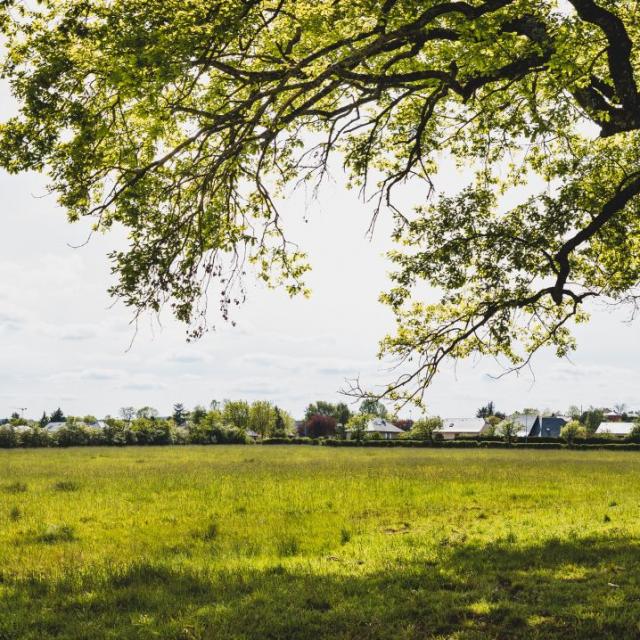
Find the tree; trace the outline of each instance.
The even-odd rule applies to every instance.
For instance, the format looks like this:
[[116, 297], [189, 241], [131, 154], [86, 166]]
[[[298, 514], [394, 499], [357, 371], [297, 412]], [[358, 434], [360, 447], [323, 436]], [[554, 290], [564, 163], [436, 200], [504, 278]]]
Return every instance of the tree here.
[[134, 407], [130, 406], [120, 408], [119, 414], [123, 420], [127, 422], [131, 422], [136, 415], [136, 411]]
[[582, 413], [579, 420], [586, 428], [589, 434], [593, 434], [604, 419], [603, 410], [592, 407], [590, 409]]
[[346, 429], [351, 439], [360, 442], [365, 439], [366, 433], [366, 429], [370, 420], [374, 418], [375, 416], [368, 414], [359, 413], [352, 415], [346, 426]]
[[581, 413], [582, 413], [580, 408], [574, 405], [571, 405], [567, 411], [567, 415], [573, 419], [579, 421], [580, 419]]
[[345, 426], [351, 417], [352, 413], [347, 404], [342, 402], [336, 404], [334, 410], [333, 416], [336, 420], [338, 424]]
[[51, 422], [64, 422], [67, 420], [66, 419], [61, 409], [58, 407], [51, 415]]
[[207, 413], [206, 409], [201, 405], [196, 405], [190, 414], [191, 422], [197, 426], [203, 420]]
[[[119, 223], [127, 228], [130, 245], [110, 253], [116, 282], [110, 291], [136, 312], [157, 311], [168, 302], [179, 320], [190, 323], [192, 337], [206, 331], [206, 284], [216, 282], [223, 318], [243, 299], [241, 281], [245, 259], [256, 262], [260, 278], [305, 294], [306, 258], [287, 238], [275, 202], [289, 185], [300, 180], [322, 180], [333, 155], [340, 152], [351, 183], [373, 197], [373, 217], [387, 210], [395, 219], [394, 286], [381, 298], [397, 316], [397, 333], [382, 340], [381, 355], [412, 365], [386, 387], [387, 398], [419, 401], [442, 363], [479, 354], [505, 358], [511, 368], [524, 367], [539, 348], [550, 344], [561, 357], [575, 347], [570, 325], [585, 320], [584, 302], [597, 297], [635, 304], [633, 289], [640, 280], [640, 263], [628, 260], [638, 246], [640, 98], [637, 76], [640, 33], [633, 3], [608, 0], [567, 0], [559, 11], [557, 0], [479, 0], [460, 2], [402, 0], [333, 2], [302, 0], [228, 2], [135, 0], [109, 3], [4, 3], [5, 72], [20, 111], [5, 122], [0, 137], [0, 161], [9, 171], [45, 171], [72, 221], [90, 216], [98, 231]], [[441, 157], [450, 154], [471, 171], [457, 193], [441, 195], [436, 174]], [[408, 179], [425, 183], [426, 203], [402, 209], [393, 194]], [[517, 204], [503, 202], [502, 193], [539, 177]], [[426, 284], [443, 293], [435, 303], [418, 299]]]
[[640, 438], [640, 419], [635, 419], [634, 422], [633, 426], [629, 434], [629, 437], [634, 440], [639, 440]]
[[442, 419], [439, 417], [426, 417], [416, 421], [411, 429], [408, 433], [408, 438], [419, 440], [433, 441], [435, 432], [442, 427]]
[[41, 428], [44, 428], [50, 421], [49, 417], [47, 416], [46, 411], [43, 411], [42, 417], [40, 419], [38, 423]]
[[188, 413], [182, 403], [176, 403], [173, 407], [173, 418], [174, 422], [177, 426], [181, 426], [185, 425], [187, 421]]
[[272, 435], [275, 427], [276, 417], [276, 413], [272, 404], [267, 401], [257, 401], [251, 404], [249, 415], [249, 428], [256, 432], [262, 437], [266, 437]]
[[306, 431], [307, 435], [312, 438], [329, 437], [335, 435], [337, 423], [335, 419], [331, 416], [318, 414], [314, 414], [305, 422]]
[[149, 406], [144, 406], [136, 411], [136, 416], [138, 419], [155, 420], [159, 415], [158, 411], [154, 408]]
[[245, 401], [237, 401], [225, 400], [222, 412], [222, 422], [227, 425], [232, 425], [240, 429], [246, 430], [249, 426], [250, 414], [250, 405]]
[[514, 421], [510, 419], [504, 419], [496, 426], [495, 433], [500, 436], [503, 437], [506, 442], [509, 443], [515, 438], [521, 426]]
[[495, 414], [495, 409], [493, 401], [489, 401], [487, 404], [479, 408], [475, 416], [481, 418], [486, 418]]
[[382, 418], [386, 418], [388, 413], [386, 406], [381, 402], [374, 398], [365, 398], [362, 402], [359, 408], [359, 412], [362, 414], [368, 414], [376, 416]]
[[565, 440], [571, 446], [576, 438], [583, 438], [587, 436], [587, 430], [578, 420], [572, 420], [563, 426], [560, 432], [560, 437]]
[[315, 415], [331, 416], [335, 417], [336, 410], [336, 406], [329, 402], [320, 400], [313, 403], [309, 404], [305, 410], [305, 419], [307, 420], [311, 417]]

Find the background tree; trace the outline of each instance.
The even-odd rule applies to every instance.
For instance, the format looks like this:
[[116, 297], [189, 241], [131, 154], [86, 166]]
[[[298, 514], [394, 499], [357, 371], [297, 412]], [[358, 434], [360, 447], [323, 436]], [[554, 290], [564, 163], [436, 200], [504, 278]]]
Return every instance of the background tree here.
[[[629, 259], [640, 242], [640, 158], [639, 27], [634, 3], [603, 0], [557, 0], [484, 0], [456, 2], [406, 0], [331, 2], [296, 0], [211, 3], [200, 0], [179, 4], [162, 0], [111, 2], [4, 3], [5, 73], [19, 109], [0, 129], [0, 161], [9, 171], [44, 170], [71, 220], [90, 216], [97, 231], [123, 224], [131, 244], [110, 254], [117, 281], [110, 291], [136, 312], [157, 311], [169, 301], [177, 318], [190, 324], [192, 337], [206, 331], [206, 288], [215, 281], [224, 318], [244, 298], [240, 282], [246, 259], [255, 262], [259, 276], [294, 293], [305, 293], [306, 258], [287, 238], [275, 203], [292, 183], [322, 179], [334, 154], [340, 153], [351, 183], [372, 197], [374, 218], [384, 209], [394, 217], [393, 286], [382, 298], [397, 317], [397, 333], [382, 340], [380, 355], [407, 364], [385, 390], [387, 398], [419, 402], [442, 362], [481, 354], [503, 359], [511, 369], [526, 366], [537, 349], [550, 344], [561, 357], [575, 347], [570, 325], [586, 320], [584, 302], [597, 297], [635, 305], [640, 263]], [[449, 154], [469, 170], [457, 193], [445, 195], [438, 188], [438, 165]], [[401, 208], [393, 194], [407, 180], [423, 181], [425, 194], [421, 206]], [[531, 184], [515, 204], [503, 201], [503, 192]], [[443, 293], [436, 302], [419, 300], [425, 284]], [[351, 393], [368, 395], [355, 383]]]
[[384, 404], [378, 400], [374, 398], [365, 398], [362, 402], [359, 408], [359, 412], [362, 414], [368, 414], [376, 416], [382, 418], [386, 418], [388, 414], [388, 410]]
[[158, 411], [154, 408], [149, 406], [145, 406], [140, 408], [136, 412], [136, 416], [138, 419], [155, 420], [159, 415]]
[[424, 440], [432, 442], [434, 438], [434, 434], [437, 430], [442, 428], [442, 418], [435, 416], [437, 417], [427, 417], [417, 420], [414, 424], [411, 430], [407, 434], [409, 438], [419, 440]]
[[276, 413], [272, 404], [267, 401], [256, 401], [251, 404], [249, 415], [249, 428], [256, 432], [263, 438], [272, 435], [275, 427], [276, 419]]
[[334, 410], [333, 416], [336, 420], [338, 424], [345, 426], [349, 420], [352, 414], [351, 410], [346, 403], [341, 402], [336, 404]]
[[61, 408], [58, 407], [51, 415], [51, 422], [64, 422], [67, 420], [66, 419], [61, 409]]
[[576, 438], [583, 438], [587, 436], [587, 430], [578, 420], [572, 420], [563, 426], [560, 432], [560, 437], [565, 440], [571, 446]]
[[232, 425], [240, 429], [245, 430], [249, 428], [250, 414], [250, 405], [245, 401], [237, 401], [225, 400], [223, 405], [222, 414], [222, 422], [228, 425]]
[[582, 413], [579, 420], [586, 428], [588, 433], [591, 434], [595, 433], [595, 432], [604, 419], [603, 410], [592, 407], [590, 409]]
[[364, 440], [366, 436], [366, 429], [369, 421], [375, 417], [369, 414], [360, 413], [352, 415], [346, 426], [350, 439], [360, 442]]
[[582, 412], [580, 408], [574, 405], [571, 405], [567, 411], [566, 415], [567, 415], [574, 420], [576, 420], [580, 421], [580, 418], [582, 414]]
[[38, 425], [43, 428], [50, 422], [50, 420], [48, 416], [44, 410], [41, 418], [40, 419]]
[[336, 417], [336, 406], [332, 403], [325, 401], [320, 400], [313, 403], [310, 403], [305, 410], [305, 419], [309, 419], [312, 415], [319, 415]]
[[497, 425], [495, 433], [503, 438], [508, 443], [512, 442], [517, 435], [520, 428], [520, 425], [510, 419], [504, 419]]
[[335, 436], [337, 423], [334, 417], [320, 414], [313, 414], [305, 423], [305, 427], [307, 435], [312, 438], [327, 437]]
[[201, 405], [196, 405], [190, 413], [190, 418], [192, 423], [198, 425], [203, 420], [207, 413], [206, 409]]
[[494, 415], [495, 411], [495, 407], [493, 401], [489, 401], [487, 404], [479, 408], [475, 416], [481, 418], [486, 418]]
[[134, 407], [130, 406], [120, 408], [119, 413], [122, 419], [127, 422], [131, 422], [131, 420], [135, 417], [136, 411]]
[[185, 425], [187, 421], [188, 413], [182, 403], [176, 403], [173, 407], [173, 413], [172, 417], [174, 422], [177, 426], [181, 426]]
[[272, 434], [274, 438], [275, 437], [283, 437], [287, 436], [285, 423], [280, 410], [277, 406], [274, 409], [275, 416]]

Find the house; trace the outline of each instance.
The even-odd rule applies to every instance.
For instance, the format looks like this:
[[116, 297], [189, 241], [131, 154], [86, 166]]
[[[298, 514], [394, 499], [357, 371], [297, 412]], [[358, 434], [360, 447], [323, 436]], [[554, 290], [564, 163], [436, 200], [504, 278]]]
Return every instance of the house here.
[[535, 414], [516, 414], [510, 419], [518, 426], [518, 430], [515, 435], [517, 438], [527, 438], [533, 436], [535, 432], [539, 432], [540, 429], [541, 417]]
[[436, 430], [435, 433], [441, 435], [444, 440], [452, 440], [458, 437], [473, 437], [478, 436], [487, 431], [489, 426], [484, 418], [447, 418], [442, 421], [442, 427]]
[[104, 429], [109, 425], [104, 421], [99, 420], [94, 423], [89, 424], [81, 421], [77, 421], [72, 423], [64, 421], [54, 422], [50, 422], [43, 428], [51, 433], [54, 433], [65, 427], [73, 425], [77, 427], [91, 428], [98, 429]]
[[404, 431], [383, 418], [374, 418], [368, 422], [365, 432], [368, 436], [375, 434], [380, 434], [381, 438], [387, 440], [395, 439], [405, 432]]
[[246, 436], [250, 438], [255, 441], [256, 440], [260, 438], [259, 434], [253, 430], [247, 428], [246, 432]]
[[601, 423], [595, 431], [595, 435], [600, 436], [605, 436], [609, 435], [619, 437], [628, 437], [635, 426], [633, 422], [606, 421]]
[[621, 422], [623, 417], [622, 414], [616, 411], [604, 410], [603, 417], [604, 421], [609, 422]]
[[50, 422], [45, 425], [44, 429], [52, 433], [54, 433], [65, 427], [67, 425], [66, 421], [60, 421], [58, 422]]
[[562, 429], [570, 420], [569, 418], [562, 416], [542, 416], [534, 424], [529, 434], [529, 437], [539, 437], [560, 438], [560, 433]]

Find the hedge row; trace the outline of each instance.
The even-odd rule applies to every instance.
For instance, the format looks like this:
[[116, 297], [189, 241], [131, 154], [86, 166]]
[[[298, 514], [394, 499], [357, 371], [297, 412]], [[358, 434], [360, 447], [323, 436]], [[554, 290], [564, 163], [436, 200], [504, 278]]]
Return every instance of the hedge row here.
[[[35, 447], [102, 446], [194, 444], [244, 444], [250, 442], [241, 430], [229, 427], [218, 427], [189, 431], [170, 427], [168, 423], [160, 421], [156, 423], [151, 422], [143, 429], [136, 429], [109, 427], [102, 429], [90, 428], [71, 425], [52, 434], [38, 427], [20, 431], [8, 426], [0, 426], [0, 448]], [[313, 439], [305, 437], [289, 438], [269, 438], [258, 443], [264, 445], [301, 445], [341, 447], [406, 448], [440, 448], [463, 449], [467, 448], [556, 449], [593, 450], [597, 449], [612, 450], [640, 451], [640, 443], [627, 441], [613, 442], [607, 439], [595, 438], [576, 441], [572, 446], [557, 440], [541, 439], [508, 443], [494, 438], [484, 440], [476, 439], [438, 440], [434, 442], [402, 439], [390, 440], [367, 440], [363, 441], [324, 439]]]
[[118, 426], [109, 426], [103, 429], [70, 424], [54, 432], [49, 432], [36, 426], [25, 430], [19, 430], [7, 425], [0, 426], [0, 448], [15, 448], [19, 447], [30, 448], [84, 446], [170, 445], [199, 444], [240, 444], [248, 442], [245, 433], [233, 427], [218, 427], [188, 431], [174, 428], [167, 421], [148, 421], [143, 427], [135, 429]]

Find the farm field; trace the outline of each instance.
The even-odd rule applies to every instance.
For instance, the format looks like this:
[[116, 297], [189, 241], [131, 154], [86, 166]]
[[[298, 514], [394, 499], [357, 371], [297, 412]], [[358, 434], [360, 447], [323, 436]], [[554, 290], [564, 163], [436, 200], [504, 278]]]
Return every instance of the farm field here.
[[530, 638], [637, 638], [640, 634], [640, 455], [634, 452], [413, 449], [343, 449], [301, 446], [213, 446], [0, 451], [0, 639], [249, 639]]

